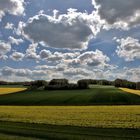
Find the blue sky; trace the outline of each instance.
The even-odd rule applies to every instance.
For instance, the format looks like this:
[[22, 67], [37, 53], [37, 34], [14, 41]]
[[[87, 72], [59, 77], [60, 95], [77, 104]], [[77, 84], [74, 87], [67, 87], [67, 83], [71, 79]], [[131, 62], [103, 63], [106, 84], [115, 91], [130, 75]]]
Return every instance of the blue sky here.
[[117, 0], [68, 0], [70, 1], [62, 0], [5, 0], [1, 0], [0, 3], [0, 80], [13, 81], [35, 80], [40, 79], [49, 80], [55, 78], [67, 78], [71, 81], [75, 81], [82, 78], [105, 79], [112, 80], [119, 78], [127, 79], [133, 81], [140, 81], [140, 1], [136, 0], [123, 0], [125, 1]]

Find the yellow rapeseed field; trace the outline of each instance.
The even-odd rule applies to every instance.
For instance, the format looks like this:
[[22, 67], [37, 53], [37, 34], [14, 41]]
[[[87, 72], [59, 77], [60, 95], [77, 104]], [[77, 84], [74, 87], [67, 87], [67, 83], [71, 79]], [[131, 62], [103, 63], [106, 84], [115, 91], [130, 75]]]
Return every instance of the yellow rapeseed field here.
[[140, 106], [0, 106], [0, 121], [11, 121], [16, 122], [37, 123], [50, 124], [61, 125], [83, 126], [85, 127], [93, 127], [114, 128], [140, 128]]
[[26, 90], [26, 88], [12, 88], [4, 87], [0, 87], [0, 95], [5, 94], [7, 94], [17, 92]]
[[119, 88], [122, 90], [126, 92], [135, 94], [140, 95], [140, 90], [136, 90], [125, 88]]

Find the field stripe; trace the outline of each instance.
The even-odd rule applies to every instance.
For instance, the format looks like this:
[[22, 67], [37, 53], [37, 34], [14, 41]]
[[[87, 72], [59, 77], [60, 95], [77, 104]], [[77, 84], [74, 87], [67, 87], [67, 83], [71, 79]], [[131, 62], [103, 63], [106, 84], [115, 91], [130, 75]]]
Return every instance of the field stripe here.
[[137, 90], [125, 88], [118, 88], [121, 89], [123, 91], [130, 93], [132, 93], [140, 96], [140, 90]]
[[115, 138], [126, 139], [128, 140], [133, 138], [134, 139], [140, 139], [140, 130], [138, 129], [119, 129], [111, 128], [113, 129], [106, 128], [108, 129], [102, 128], [97, 128], [79, 127], [68, 126], [52, 125], [37, 124], [27, 123], [21, 123], [7, 122], [1, 121], [0, 124], [0, 132], [2, 133], [18, 135], [31, 137], [44, 138], [64, 138], [68, 137], [69, 139], [74, 138], [86, 138], [86, 140], [88, 140], [88, 138], [92, 138], [92, 139], [96, 137], [105, 138], [108, 140]]
[[13, 93], [26, 90], [28, 88], [15, 88], [11, 87], [13, 88], [4, 87], [0, 87], [0, 95]]

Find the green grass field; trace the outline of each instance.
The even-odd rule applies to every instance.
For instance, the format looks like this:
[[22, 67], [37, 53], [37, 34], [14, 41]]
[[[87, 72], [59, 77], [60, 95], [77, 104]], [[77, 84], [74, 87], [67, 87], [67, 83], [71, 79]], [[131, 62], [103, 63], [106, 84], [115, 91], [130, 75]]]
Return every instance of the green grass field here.
[[1, 95], [0, 98], [0, 105], [136, 105], [140, 104], [140, 96], [132, 94], [128, 94], [128, 93], [112, 86], [93, 86], [92, 88], [84, 90], [65, 90], [41, 91], [25, 91], [17, 93], [14, 93], [6, 95]]

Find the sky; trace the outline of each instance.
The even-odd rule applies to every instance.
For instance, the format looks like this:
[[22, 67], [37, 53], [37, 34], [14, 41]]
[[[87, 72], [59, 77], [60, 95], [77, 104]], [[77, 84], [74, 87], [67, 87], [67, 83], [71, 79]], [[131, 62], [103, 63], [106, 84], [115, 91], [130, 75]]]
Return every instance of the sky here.
[[80, 79], [102, 79], [113, 80], [119, 78], [126, 79], [132, 81], [140, 81], [140, 0], [66, 0], [0, 0], [0, 80], [9, 81], [19, 81], [44, 80], [50, 80], [56, 78], [66, 78], [72, 81], [76, 81]]

